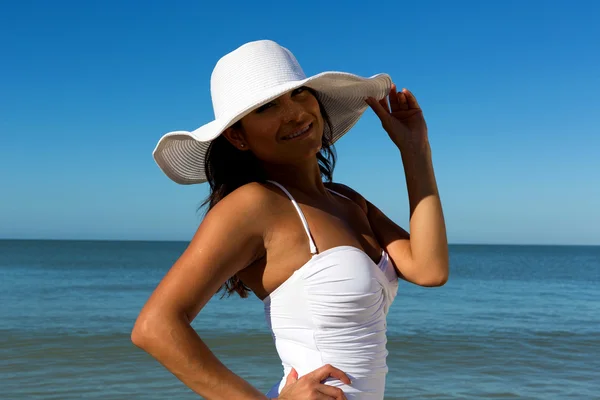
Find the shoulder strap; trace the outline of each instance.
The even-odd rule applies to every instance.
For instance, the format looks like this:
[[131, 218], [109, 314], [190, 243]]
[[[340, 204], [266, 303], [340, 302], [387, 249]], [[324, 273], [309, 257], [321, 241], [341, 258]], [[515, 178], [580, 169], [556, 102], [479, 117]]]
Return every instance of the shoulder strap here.
[[350, 201], [352, 201], [351, 199], [344, 195], [331, 189], [327, 188], [328, 191], [346, 199]]
[[274, 181], [268, 180], [268, 182], [272, 183], [281, 189], [288, 197], [291, 201], [295, 208], [301, 220], [306, 233], [309, 240], [310, 250], [311, 254], [317, 254], [317, 249], [312, 237], [310, 231], [307, 221], [304, 215], [299, 206], [289, 191], [282, 185]]

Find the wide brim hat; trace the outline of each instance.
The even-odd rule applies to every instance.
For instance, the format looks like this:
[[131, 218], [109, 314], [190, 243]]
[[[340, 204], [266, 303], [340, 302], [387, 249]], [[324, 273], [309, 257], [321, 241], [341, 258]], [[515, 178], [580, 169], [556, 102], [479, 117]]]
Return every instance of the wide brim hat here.
[[243, 117], [261, 106], [294, 89], [305, 86], [314, 90], [331, 122], [332, 132], [325, 132], [330, 134], [332, 145], [354, 126], [368, 107], [365, 101], [367, 97], [380, 99], [388, 95], [392, 84], [391, 78], [386, 74], [380, 74], [367, 78], [344, 72], [324, 72], [307, 78], [292, 52], [272, 41], [264, 40], [245, 44], [219, 60], [213, 71], [211, 78], [211, 94], [215, 116], [214, 120], [192, 131], [172, 131], [161, 137], [153, 153], [154, 159], [163, 172], [176, 183], [183, 184], [203, 183], [207, 180], [204, 168], [206, 154], [211, 142]]

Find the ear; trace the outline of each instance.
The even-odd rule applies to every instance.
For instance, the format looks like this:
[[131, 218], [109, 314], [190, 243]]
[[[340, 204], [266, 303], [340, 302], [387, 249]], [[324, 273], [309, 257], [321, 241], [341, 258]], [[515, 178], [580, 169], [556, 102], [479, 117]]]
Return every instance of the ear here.
[[249, 150], [248, 145], [244, 137], [242, 130], [236, 127], [228, 127], [223, 133], [227, 140], [236, 148], [241, 151]]

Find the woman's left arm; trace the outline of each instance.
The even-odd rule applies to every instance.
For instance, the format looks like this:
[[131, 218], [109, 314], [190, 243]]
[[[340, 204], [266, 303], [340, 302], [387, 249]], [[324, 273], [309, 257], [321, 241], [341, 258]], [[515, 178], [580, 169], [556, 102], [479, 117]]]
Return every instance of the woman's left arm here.
[[420, 286], [441, 286], [448, 280], [449, 272], [448, 246], [443, 212], [434, 172], [426, 125], [422, 111], [412, 93], [405, 89], [398, 93], [393, 85], [389, 96], [379, 101], [371, 98], [366, 101], [380, 119], [384, 128], [400, 152], [404, 168], [410, 207], [410, 234], [392, 221], [371, 203], [366, 202], [366, 211], [371, 226], [379, 242], [386, 250], [392, 259], [401, 277]]

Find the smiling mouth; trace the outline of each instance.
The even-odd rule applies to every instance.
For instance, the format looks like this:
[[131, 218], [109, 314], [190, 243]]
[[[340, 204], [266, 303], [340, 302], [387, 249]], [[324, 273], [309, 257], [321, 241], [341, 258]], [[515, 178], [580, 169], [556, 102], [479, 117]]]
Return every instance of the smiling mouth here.
[[300, 130], [289, 135], [285, 136], [280, 139], [284, 140], [290, 140], [305, 136], [307, 135], [313, 126], [313, 123], [310, 123], [309, 125]]

